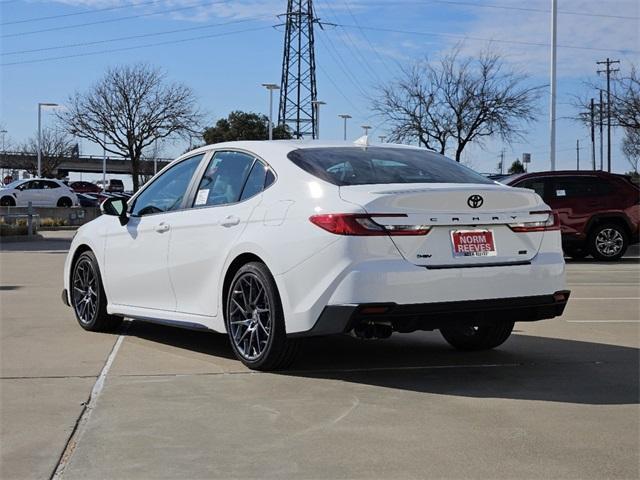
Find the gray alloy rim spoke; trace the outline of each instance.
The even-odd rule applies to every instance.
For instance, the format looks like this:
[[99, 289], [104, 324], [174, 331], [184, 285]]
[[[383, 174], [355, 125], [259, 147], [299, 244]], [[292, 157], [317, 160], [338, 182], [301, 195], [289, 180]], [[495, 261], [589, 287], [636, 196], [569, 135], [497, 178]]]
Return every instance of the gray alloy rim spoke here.
[[262, 354], [268, 342], [271, 331], [271, 309], [264, 285], [258, 277], [251, 273], [246, 273], [236, 280], [231, 290], [230, 308], [229, 315], [230, 336], [236, 348], [243, 357], [248, 360], [255, 360]]
[[97, 284], [97, 277], [93, 267], [89, 261], [83, 259], [76, 267], [73, 280], [73, 292], [72, 294], [74, 307], [77, 315], [80, 321], [85, 324], [89, 323], [93, 318], [97, 310], [98, 295]]
[[596, 247], [599, 253], [605, 256], [613, 256], [619, 253], [623, 246], [623, 238], [620, 232], [614, 229], [604, 229], [596, 236]]

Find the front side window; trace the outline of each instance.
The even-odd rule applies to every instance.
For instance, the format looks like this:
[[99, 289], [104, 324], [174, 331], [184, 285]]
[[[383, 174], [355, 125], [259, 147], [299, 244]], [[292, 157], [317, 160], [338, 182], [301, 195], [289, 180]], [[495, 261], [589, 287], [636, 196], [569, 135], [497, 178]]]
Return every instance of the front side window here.
[[21, 190], [37, 190], [42, 189], [42, 186], [40, 181], [30, 181], [23, 184], [18, 188]]
[[136, 199], [132, 211], [132, 215], [139, 216], [176, 210], [180, 208], [188, 187], [193, 176], [204, 155], [200, 154], [186, 159], [175, 165], [161, 175], [156, 179], [146, 188], [142, 192]]
[[244, 185], [250, 170], [254, 162], [254, 157], [241, 152], [230, 151], [216, 152], [214, 156], [210, 161], [206, 171], [199, 185], [194, 202], [195, 207], [223, 205], [238, 202]]
[[545, 178], [531, 178], [514, 185], [519, 188], [524, 188], [534, 190], [540, 197], [545, 198]]
[[336, 147], [334, 148], [314, 148], [294, 150], [288, 154], [288, 158], [299, 167], [318, 178], [339, 186], [374, 184], [413, 183], [458, 183], [493, 184], [494, 182], [466, 167], [437, 153], [417, 149], [372, 147], [365, 148], [349, 147]]

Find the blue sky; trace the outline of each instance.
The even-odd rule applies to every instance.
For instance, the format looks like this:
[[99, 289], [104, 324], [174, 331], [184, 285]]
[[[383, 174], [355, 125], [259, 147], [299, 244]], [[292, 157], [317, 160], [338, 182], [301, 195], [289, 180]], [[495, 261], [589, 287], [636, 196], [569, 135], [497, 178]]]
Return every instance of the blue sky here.
[[[1, 20], [1, 82], [0, 125], [8, 131], [7, 139], [18, 144], [36, 131], [37, 102], [64, 102], [71, 92], [88, 88], [109, 66], [142, 61], [165, 69], [170, 80], [183, 82], [193, 88], [210, 123], [234, 109], [266, 113], [268, 96], [260, 83], [280, 81], [283, 31], [272, 27], [286, 8], [285, 0], [66, 0], [54, 1], [0, 0]], [[503, 54], [511, 67], [530, 75], [532, 84], [548, 84], [549, 60], [550, 0], [470, 0], [466, 1], [432, 0], [315, 0], [315, 6], [320, 19], [345, 26], [316, 29], [316, 51], [319, 99], [327, 102], [321, 113], [323, 138], [342, 138], [341, 113], [351, 113], [350, 137], [359, 136], [361, 124], [375, 125], [374, 136], [385, 135], [384, 126], [371, 113], [365, 94], [375, 94], [375, 84], [391, 79], [399, 65], [429, 57], [433, 59], [462, 40], [464, 53], [472, 55], [489, 45]], [[596, 80], [596, 61], [609, 57], [621, 60], [623, 71], [633, 62], [640, 64], [639, 4], [638, 0], [559, 0], [558, 103], [558, 168], [575, 168], [575, 141], [580, 138], [582, 166], [589, 161], [588, 129], [567, 118], [575, 114], [570, 96], [584, 91], [583, 80]], [[539, 121], [529, 126], [525, 141], [508, 146], [497, 140], [469, 148], [463, 160], [478, 171], [494, 171], [502, 147], [509, 163], [524, 152], [532, 152], [532, 170], [548, 169], [548, 94], [541, 99]], [[620, 132], [614, 133], [614, 170], [625, 171], [629, 168], [619, 150]], [[171, 157], [185, 150], [185, 144], [164, 144], [162, 155]], [[80, 151], [87, 154], [100, 154], [98, 147], [83, 141]], [[47, 112], [44, 124], [51, 124], [53, 116]], [[397, 32], [383, 32], [371, 29], [379, 27]]]

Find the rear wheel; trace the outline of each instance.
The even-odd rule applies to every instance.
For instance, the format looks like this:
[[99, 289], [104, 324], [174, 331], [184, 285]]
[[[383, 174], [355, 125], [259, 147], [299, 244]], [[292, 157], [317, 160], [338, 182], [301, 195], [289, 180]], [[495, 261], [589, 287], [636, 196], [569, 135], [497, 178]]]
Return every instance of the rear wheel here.
[[628, 246], [628, 237], [625, 229], [619, 225], [612, 223], [608, 223], [597, 226], [591, 233], [589, 240], [591, 254], [598, 260], [607, 261], [611, 261], [620, 259], [626, 251]]
[[117, 316], [109, 315], [106, 310], [107, 301], [103, 286], [97, 261], [92, 251], [86, 251], [79, 256], [74, 265], [71, 280], [71, 299], [76, 318], [81, 327], [90, 331], [113, 331], [121, 324], [122, 318]]
[[298, 341], [286, 338], [284, 316], [276, 284], [270, 272], [264, 264], [257, 262], [252, 262], [242, 266], [236, 273], [231, 283], [226, 302], [225, 320], [232, 347], [236, 355], [247, 367], [257, 370], [273, 370], [285, 368], [293, 362], [297, 349]]
[[0, 206], [15, 206], [16, 204], [15, 200], [12, 197], [8, 196], [2, 196], [4, 197], [0, 198]]
[[63, 197], [58, 200], [57, 205], [58, 207], [62, 207], [67, 208], [72, 206], [72, 202], [70, 198], [66, 197]]
[[506, 341], [511, 334], [514, 326], [514, 322], [501, 322], [488, 326], [460, 326], [440, 329], [441, 333], [448, 343], [457, 349], [467, 351], [492, 349], [500, 345]]

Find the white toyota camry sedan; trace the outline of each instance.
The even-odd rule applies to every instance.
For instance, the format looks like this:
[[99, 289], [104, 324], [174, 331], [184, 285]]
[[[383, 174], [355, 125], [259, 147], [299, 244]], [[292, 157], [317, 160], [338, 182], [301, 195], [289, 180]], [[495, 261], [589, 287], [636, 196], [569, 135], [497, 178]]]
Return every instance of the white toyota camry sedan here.
[[558, 220], [534, 191], [500, 185], [441, 155], [419, 148], [389, 144], [368, 144], [365, 138], [353, 144], [312, 141], [234, 142], [206, 146], [183, 155], [161, 171], [127, 202], [113, 198], [102, 203], [103, 215], [78, 229], [65, 264], [63, 301], [73, 309], [80, 325], [90, 331], [113, 330], [125, 318], [228, 333], [233, 351], [248, 367], [263, 370], [285, 368], [293, 359], [302, 337], [350, 333], [362, 338], [385, 338], [396, 332], [438, 329], [451, 345], [461, 350], [491, 349], [503, 343], [511, 333], [515, 322], [548, 319], [562, 314], [568, 299]]

